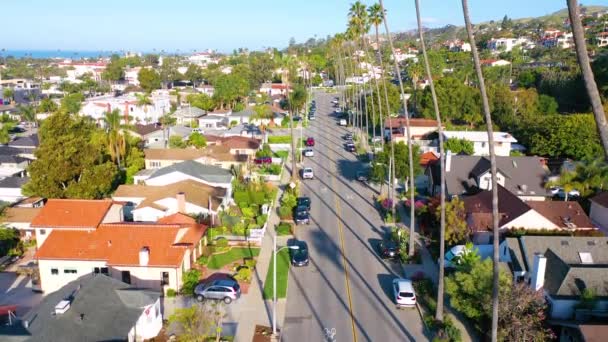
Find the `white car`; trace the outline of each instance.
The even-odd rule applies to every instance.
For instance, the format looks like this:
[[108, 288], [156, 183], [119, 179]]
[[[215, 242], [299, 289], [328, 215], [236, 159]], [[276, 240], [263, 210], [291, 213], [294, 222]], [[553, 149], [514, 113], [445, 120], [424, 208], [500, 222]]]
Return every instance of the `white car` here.
[[314, 155], [314, 150], [311, 148], [307, 148], [303, 151], [303, 155], [307, 157], [313, 157]]
[[339, 121], [339, 125], [342, 126], [347, 126], [347, 121], [346, 119], [342, 119]]
[[393, 286], [395, 301], [398, 306], [411, 307], [416, 306], [416, 297], [414, 289], [411, 280], [402, 278], [398, 278], [393, 280]]
[[[580, 193], [578, 190], [574, 189], [568, 192], [568, 197], [580, 197]], [[560, 188], [557, 193], [557, 196], [561, 198], [565, 198], [565, 194], [566, 194], [563, 188]]]
[[314, 177], [313, 169], [309, 167], [307, 167], [302, 169], [302, 178], [305, 179], [313, 179]]

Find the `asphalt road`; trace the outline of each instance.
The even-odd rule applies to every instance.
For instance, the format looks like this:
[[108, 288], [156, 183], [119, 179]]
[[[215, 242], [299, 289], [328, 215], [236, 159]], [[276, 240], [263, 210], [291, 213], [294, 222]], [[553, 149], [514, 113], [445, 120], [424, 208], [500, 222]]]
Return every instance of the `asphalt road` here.
[[309, 242], [311, 264], [307, 267], [290, 269], [287, 305], [282, 337], [285, 342], [306, 341], [418, 341], [429, 340], [424, 334], [422, 321], [416, 309], [399, 309], [395, 306], [391, 286], [391, 281], [402, 273], [397, 264], [379, 259], [375, 246], [387, 234], [378, 213], [372, 203], [373, 191], [355, 180], [355, 174], [362, 166], [353, 153], [345, 151], [342, 137], [348, 130], [339, 126], [337, 118], [331, 114], [334, 109], [330, 102], [336, 95], [317, 92], [315, 96], [317, 107], [316, 119], [304, 132], [304, 137], [311, 136], [316, 139], [315, 156], [304, 160], [304, 165], [313, 167], [316, 179], [303, 181], [302, 193], [312, 199], [311, 225], [298, 227], [295, 238]]

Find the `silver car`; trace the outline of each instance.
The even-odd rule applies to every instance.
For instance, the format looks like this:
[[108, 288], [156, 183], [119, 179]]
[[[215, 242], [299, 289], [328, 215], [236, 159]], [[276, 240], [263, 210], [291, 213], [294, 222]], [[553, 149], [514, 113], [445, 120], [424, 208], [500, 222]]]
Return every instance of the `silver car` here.
[[225, 280], [216, 280], [209, 283], [204, 284], [204, 283], [197, 285], [194, 291], [194, 294], [198, 301], [203, 302], [205, 299], [222, 300], [227, 304], [229, 304], [234, 300], [238, 299], [241, 294], [239, 283], [233, 280], [227, 279]]

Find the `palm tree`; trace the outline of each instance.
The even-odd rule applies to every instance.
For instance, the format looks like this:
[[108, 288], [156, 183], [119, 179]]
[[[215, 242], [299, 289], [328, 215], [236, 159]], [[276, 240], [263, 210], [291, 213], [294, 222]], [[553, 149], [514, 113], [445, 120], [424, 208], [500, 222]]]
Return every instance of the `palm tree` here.
[[[357, 1], [351, 5], [348, 15], [349, 21], [348, 26], [352, 33], [352, 36], [356, 51], [364, 45], [364, 35], [369, 31], [368, 14], [367, 9], [365, 5], [359, 1]], [[369, 127], [367, 117], [367, 110], [366, 112], [366, 127], [365, 132], [363, 129], [363, 124], [362, 117], [359, 117], [359, 123], [362, 132], [364, 132], [364, 146], [367, 146], [367, 136]], [[361, 99], [361, 95], [360, 91], [357, 95], [360, 111], [358, 115], [363, 115], [363, 109]], [[357, 66], [362, 62], [357, 53]], [[361, 87], [365, 87], [364, 83]]]
[[[579, 181], [580, 177], [577, 171], [562, 170], [558, 179], [554, 181], [550, 181], [545, 184], [545, 188], [550, 188], [559, 187], [560, 191], [564, 191], [564, 201], [568, 201], [569, 193], [574, 190], [585, 189], [585, 182]], [[579, 165], [577, 169], [581, 170]]]
[[[404, 87], [400, 77], [401, 73], [392, 40], [382, 0], [379, 1], [380, 5], [387, 37], [393, 58], [395, 70], [398, 77], [401, 96], [403, 107], [405, 112], [406, 130], [407, 143], [408, 147], [409, 181], [410, 203], [410, 225], [409, 248], [408, 253], [410, 257], [414, 255], [415, 243], [415, 190], [414, 167], [413, 150], [411, 137], [409, 117], [408, 113], [406, 100], [404, 94]], [[393, 169], [395, 164], [393, 158]], [[388, 122], [391, 122], [390, 117]], [[392, 133], [392, 126], [391, 128], [391, 135]]]
[[18, 105], [18, 110], [21, 120], [27, 123], [29, 128], [31, 129], [31, 128], [36, 122], [36, 113], [34, 107], [27, 105]]
[[497, 341], [499, 293], [499, 225], [497, 175], [496, 159], [493, 130], [491, 114], [478, 52], [473, 33], [468, 6], [468, 0], [462, 0], [463, 13], [465, 25], [472, 54], [482, 101], [482, 106], [485, 118], [488, 137], [489, 148], [491, 169], [492, 197], [493, 246], [493, 281], [492, 304], [492, 320], [491, 335], [492, 341]]
[[604, 150], [604, 158], [608, 160], [608, 124], [606, 120], [605, 114], [601, 99], [590, 64], [587, 52], [584, 32], [581, 21], [577, 0], [567, 0], [568, 11], [574, 39], [578, 61], [582, 72], [585, 85], [592, 107], [598, 131]]
[[11, 88], [5, 88], [3, 91], [3, 99], [6, 100], [8, 99], [11, 104], [13, 102], [14, 90]]
[[443, 320], [444, 294], [444, 267], [445, 241], [445, 199], [446, 201], [445, 184], [446, 173], [445, 166], [445, 154], [443, 142], [443, 131], [442, 122], [435, 89], [427, 54], [422, 28], [419, 0], [415, 0], [416, 13], [419, 37], [421, 48], [423, 55], [423, 59], [426, 75], [429, 80], [429, 87], [431, 91], [436, 120], [438, 127], [438, 135], [440, 158], [440, 234], [439, 241], [440, 245], [439, 264], [438, 287], [437, 301], [435, 317], [436, 320], [442, 322]]
[[[153, 104], [153, 103], [149, 95], [150, 94], [145, 93], [143, 94], [137, 94], [135, 95], [137, 100], [136, 103], [139, 106], [143, 106], [144, 108], [144, 112], [147, 118], [148, 106]], [[126, 116], [129, 114], [125, 113], [125, 121], [127, 122], [128, 118]]]
[[577, 177], [582, 185], [578, 189], [584, 197], [592, 194], [596, 191], [601, 191], [604, 189], [604, 185], [608, 184], [608, 164], [602, 160], [596, 159], [586, 163], [579, 163], [576, 168]]
[[167, 136], [170, 136], [170, 134], [166, 134], [167, 130], [170, 130], [170, 127], [175, 125], [176, 121], [176, 118], [170, 114], [166, 114], [159, 118], [159, 122], [161, 126], [161, 128], [163, 132], [163, 147], [167, 149], [168, 140]]
[[[379, 64], [381, 72], [381, 76], [384, 81], [384, 68], [381, 56], [380, 42], [379, 37], [379, 25], [381, 25], [383, 21], [383, 15], [381, 6], [377, 2], [368, 8], [369, 14], [368, 12], [369, 23], [375, 27], [375, 32], [376, 42], [377, 48], [376, 59]], [[384, 130], [382, 108], [382, 102], [380, 98], [380, 91], [378, 81], [374, 76], [374, 83], [376, 88], [377, 100], [378, 101], [379, 123], [381, 134], [382, 139], [381, 140], [382, 146], [384, 146]], [[389, 112], [387, 116], [391, 114]]]
[[122, 118], [120, 112], [117, 108], [112, 111], [104, 113], [103, 121], [107, 133], [108, 145], [108, 149], [111, 159], [116, 162], [119, 169], [121, 168], [121, 159], [126, 153], [126, 140], [124, 134], [122, 134], [121, 129], [123, 126], [121, 122]]

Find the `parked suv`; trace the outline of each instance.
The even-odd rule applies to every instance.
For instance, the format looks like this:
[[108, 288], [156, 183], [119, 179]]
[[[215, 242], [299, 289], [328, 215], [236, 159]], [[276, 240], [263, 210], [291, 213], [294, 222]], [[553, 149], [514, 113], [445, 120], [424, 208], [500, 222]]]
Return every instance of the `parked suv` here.
[[228, 279], [224, 279], [222, 280], [218, 280], [207, 283], [202, 283], [196, 286], [194, 293], [197, 300], [203, 302], [205, 299], [222, 300], [227, 304], [229, 304], [234, 300], [238, 299], [241, 294], [240, 286], [236, 281]]
[[395, 301], [398, 306], [409, 307], [416, 307], [416, 297], [413, 286], [411, 280], [407, 279], [393, 279], [393, 289], [394, 293]]
[[307, 167], [302, 169], [301, 174], [303, 179], [313, 179], [314, 177], [313, 169], [309, 167]]
[[309, 224], [310, 222], [310, 216], [308, 208], [305, 206], [297, 206], [294, 211], [294, 220], [296, 224]]

